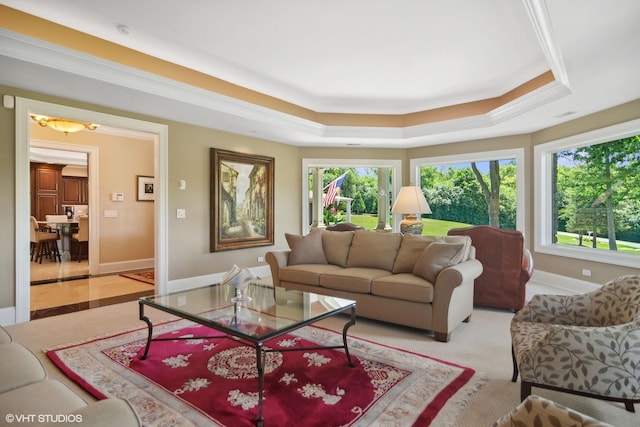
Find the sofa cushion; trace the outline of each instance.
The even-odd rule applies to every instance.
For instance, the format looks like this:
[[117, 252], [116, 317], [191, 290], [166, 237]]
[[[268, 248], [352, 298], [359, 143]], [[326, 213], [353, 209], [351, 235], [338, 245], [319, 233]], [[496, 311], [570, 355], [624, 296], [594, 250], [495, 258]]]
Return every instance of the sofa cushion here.
[[416, 263], [414, 269], [413, 274], [424, 278], [434, 284], [439, 273], [446, 267], [460, 263], [464, 254], [464, 249], [465, 245], [462, 243], [454, 243], [434, 242], [425, 248]]
[[392, 271], [394, 273], [412, 273], [416, 262], [426, 247], [430, 244], [436, 241], [437, 237], [433, 236], [419, 236], [407, 233], [403, 235], [401, 244], [394, 263]]
[[285, 237], [291, 250], [288, 260], [288, 265], [309, 264], [326, 264], [327, 260], [325, 256], [322, 241], [322, 232], [316, 231], [312, 231], [308, 235], [302, 236], [285, 233]]
[[446, 243], [460, 243], [464, 244], [462, 258], [460, 262], [467, 261], [469, 258], [470, 251], [472, 244], [472, 239], [468, 236], [456, 235], [454, 236], [443, 236], [439, 239], [443, 240]]
[[354, 235], [354, 231], [324, 231], [323, 234], [323, 242], [322, 240], [325, 255], [328, 263], [331, 264], [346, 267], [347, 259]]
[[0, 345], [0, 359], [3, 363], [0, 366], [0, 393], [1, 393], [46, 379], [46, 372], [41, 362], [31, 351], [19, 344], [15, 343], [9, 343]]
[[392, 270], [395, 259], [402, 240], [402, 234], [398, 233], [380, 233], [368, 231], [356, 231], [354, 235], [347, 261], [347, 267], [351, 268], [353, 267], [383, 269], [389, 272]]
[[399, 299], [424, 303], [429, 303], [433, 302], [434, 292], [434, 288], [432, 283], [411, 273], [400, 273], [378, 278], [373, 280], [371, 286], [371, 293], [378, 296], [396, 299]]
[[20, 414], [66, 414], [80, 409], [87, 405], [85, 401], [77, 395], [67, 386], [57, 381], [49, 379], [43, 379], [45, 380], [30, 384], [1, 394], [3, 408], [11, 408], [11, 413]]
[[300, 264], [298, 265], [293, 265], [280, 268], [279, 273], [280, 280], [289, 282], [305, 284], [306, 285], [319, 286], [320, 282], [320, 276], [322, 273], [342, 270], [341, 267], [328, 264]]
[[12, 338], [10, 334], [0, 325], [0, 344], [12, 343]]
[[326, 288], [361, 293], [370, 293], [372, 280], [389, 275], [389, 271], [371, 268], [342, 268], [342, 269], [320, 274], [320, 286]]

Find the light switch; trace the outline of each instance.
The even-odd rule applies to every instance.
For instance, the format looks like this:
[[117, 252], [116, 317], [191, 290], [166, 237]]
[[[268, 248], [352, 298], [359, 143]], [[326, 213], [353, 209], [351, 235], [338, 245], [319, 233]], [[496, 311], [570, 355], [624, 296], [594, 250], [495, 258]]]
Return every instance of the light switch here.
[[104, 213], [104, 217], [107, 218], [113, 218], [118, 217], [118, 211], [116, 210], [105, 210]]
[[186, 218], [186, 210], [184, 209], [177, 209], [177, 218], [182, 219]]
[[182, 179], [180, 180], [179, 181], [179, 189], [181, 190], [185, 190], [186, 188], [186, 180]]
[[14, 109], [15, 107], [15, 99], [13, 96], [9, 95], [4, 95], [3, 98], [3, 104], [4, 108], [9, 109]]

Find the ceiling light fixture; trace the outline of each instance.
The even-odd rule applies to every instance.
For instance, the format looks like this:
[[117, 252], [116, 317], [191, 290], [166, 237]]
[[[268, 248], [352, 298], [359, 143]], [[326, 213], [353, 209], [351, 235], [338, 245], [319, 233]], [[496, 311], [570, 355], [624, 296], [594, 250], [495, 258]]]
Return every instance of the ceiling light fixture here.
[[49, 127], [55, 130], [65, 133], [65, 134], [77, 132], [85, 129], [90, 130], [95, 130], [99, 125], [86, 122], [69, 119], [43, 116], [32, 114], [29, 116], [42, 127]]

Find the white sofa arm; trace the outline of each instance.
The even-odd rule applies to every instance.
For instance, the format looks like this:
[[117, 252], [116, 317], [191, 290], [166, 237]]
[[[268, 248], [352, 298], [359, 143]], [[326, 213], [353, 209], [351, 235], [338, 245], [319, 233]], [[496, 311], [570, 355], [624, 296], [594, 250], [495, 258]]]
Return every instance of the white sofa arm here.
[[473, 308], [473, 299], [474, 281], [482, 272], [482, 264], [476, 259], [470, 259], [459, 264], [445, 268], [438, 275], [434, 284], [434, 290], [432, 328], [436, 336], [436, 340], [445, 342], [449, 340], [449, 332], [461, 321], [468, 321]]

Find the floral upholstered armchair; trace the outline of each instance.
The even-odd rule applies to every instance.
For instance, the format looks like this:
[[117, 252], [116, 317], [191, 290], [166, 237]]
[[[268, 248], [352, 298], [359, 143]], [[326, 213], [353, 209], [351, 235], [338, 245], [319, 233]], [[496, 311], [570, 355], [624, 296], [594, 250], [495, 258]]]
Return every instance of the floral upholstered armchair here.
[[527, 398], [510, 413], [505, 415], [495, 422], [492, 427], [543, 426], [561, 426], [584, 427], [614, 427], [609, 424], [600, 421], [572, 409], [538, 396], [532, 395]]
[[634, 412], [634, 403], [640, 402], [640, 274], [616, 278], [595, 291], [580, 295], [535, 295], [525, 307], [515, 314], [511, 322], [511, 330], [514, 371], [512, 381], [516, 382], [519, 371], [521, 378], [521, 400], [530, 395], [533, 386], [615, 401], [624, 402], [627, 411]]

